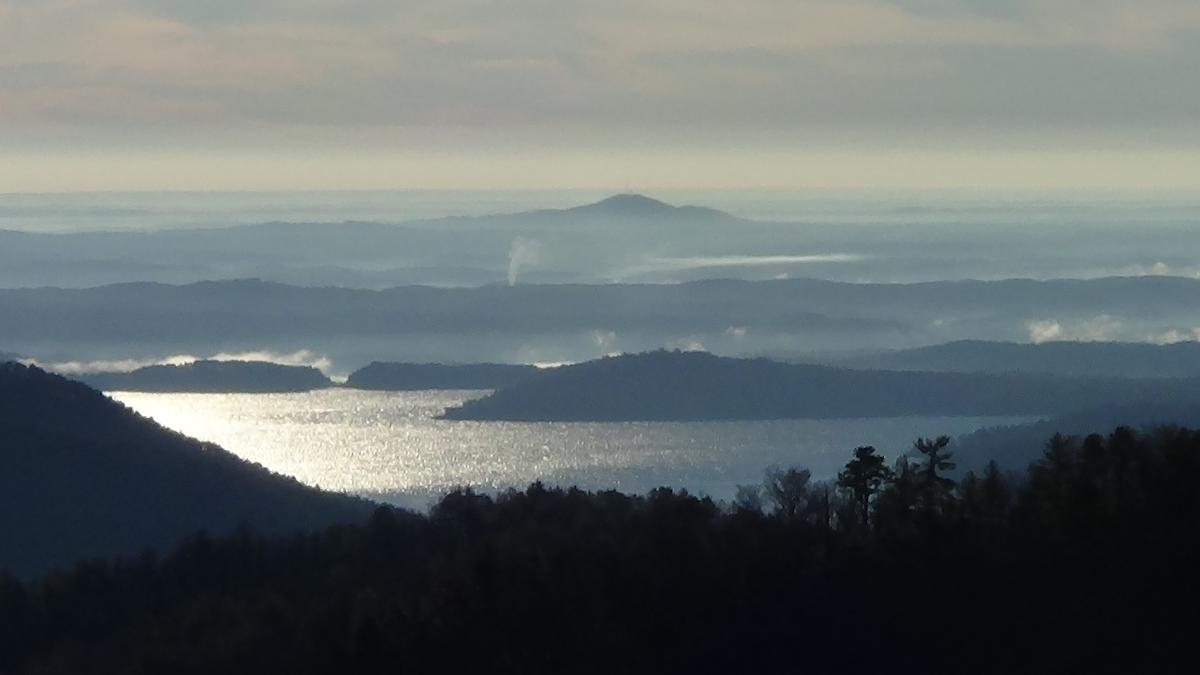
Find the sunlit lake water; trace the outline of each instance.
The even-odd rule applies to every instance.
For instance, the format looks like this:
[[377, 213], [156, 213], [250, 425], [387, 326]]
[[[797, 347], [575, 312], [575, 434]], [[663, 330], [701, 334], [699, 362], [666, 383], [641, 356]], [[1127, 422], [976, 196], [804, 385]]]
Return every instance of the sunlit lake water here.
[[724, 499], [732, 496], [737, 485], [759, 482], [766, 466], [802, 465], [823, 477], [833, 476], [857, 445], [873, 445], [891, 456], [903, 451], [918, 435], [961, 434], [983, 427], [1020, 422], [1019, 418], [896, 418], [861, 420], [802, 420], [665, 423], [548, 423], [458, 422], [433, 419], [443, 408], [486, 393], [466, 391], [386, 392], [334, 389], [298, 394], [159, 394], [116, 392], [109, 395], [169, 428], [218, 444], [244, 458], [321, 488], [355, 493], [403, 505], [421, 507], [451, 487], [468, 485], [488, 490], [522, 487], [537, 479], [555, 485], [618, 489], [639, 494], [662, 484]]

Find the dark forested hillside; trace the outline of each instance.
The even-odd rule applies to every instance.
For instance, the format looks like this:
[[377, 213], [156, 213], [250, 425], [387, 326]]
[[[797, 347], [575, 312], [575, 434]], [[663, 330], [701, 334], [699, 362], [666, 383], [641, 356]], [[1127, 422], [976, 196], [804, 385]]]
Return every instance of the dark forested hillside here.
[[917, 415], [1050, 415], [1106, 405], [1200, 402], [1200, 379], [1076, 378], [1026, 374], [983, 374], [865, 371], [783, 363], [762, 359], [733, 359], [698, 352], [658, 351], [603, 359], [557, 368], [446, 411], [449, 419], [579, 421], [684, 420], [871, 417]]
[[154, 365], [123, 373], [113, 372], [78, 375], [72, 377], [94, 388], [105, 391], [185, 392], [244, 392], [249, 393], [300, 392], [332, 386], [331, 381], [316, 368], [247, 361], [199, 361], [184, 365]]
[[280, 534], [358, 520], [370, 512], [367, 501], [322, 492], [244, 461], [219, 448], [166, 430], [85, 385], [30, 367], [9, 363], [0, 365], [0, 567], [21, 574], [35, 573], [92, 556], [135, 553], [148, 546], [168, 546], [198, 530], [225, 533], [244, 523], [264, 533]]
[[993, 466], [955, 481], [945, 475], [955, 462], [943, 439], [917, 439], [913, 454], [887, 467], [870, 446], [847, 451], [847, 465], [836, 482], [818, 483], [802, 468], [768, 471], [762, 486], [746, 486], [731, 506], [661, 488], [643, 497], [532, 487], [493, 498], [465, 491], [449, 494], [425, 516], [382, 508], [366, 523], [272, 542], [244, 532], [221, 538], [197, 538], [165, 557], [87, 564], [31, 584], [0, 576], [0, 673], [667, 673], [877, 673], [950, 674], [1190, 672], [1193, 658], [1200, 512], [1200, 433], [1168, 427], [1142, 435], [1121, 427], [1107, 437], [1051, 438], [1027, 473], [1007, 476]]
[[357, 389], [386, 390], [465, 389], [494, 389], [511, 385], [528, 378], [538, 372], [538, 368], [528, 365], [481, 363], [473, 364], [395, 363], [374, 362], [350, 374], [345, 385]]

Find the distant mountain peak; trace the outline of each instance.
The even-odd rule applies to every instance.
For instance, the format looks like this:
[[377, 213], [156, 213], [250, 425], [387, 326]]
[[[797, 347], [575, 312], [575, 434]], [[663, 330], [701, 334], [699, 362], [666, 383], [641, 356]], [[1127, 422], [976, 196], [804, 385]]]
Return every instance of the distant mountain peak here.
[[723, 212], [709, 208], [693, 206], [675, 206], [641, 194], [631, 193], [623, 193], [611, 196], [597, 202], [573, 208], [567, 211], [578, 213], [590, 213], [622, 217], [655, 217], [688, 215], [686, 216], [730, 217]]
[[585, 207], [605, 210], [639, 212], [660, 212], [674, 210], [675, 207], [662, 201], [651, 198], [644, 195], [632, 193], [617, 194]]

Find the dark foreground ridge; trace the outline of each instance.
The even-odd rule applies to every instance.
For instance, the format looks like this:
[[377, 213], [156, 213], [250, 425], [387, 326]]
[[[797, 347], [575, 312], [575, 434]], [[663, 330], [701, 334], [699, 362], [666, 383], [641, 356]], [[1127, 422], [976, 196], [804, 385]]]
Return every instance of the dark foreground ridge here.
[[203, 443], [165, 429], [85, 385], [19, 363], [0, 364], [0, 567], [19, 574], [37, 573], [87, 557], [137, 553], [147, 547], [168, 547], [199, 530], [224, 534], [243, 524], [263, 533], [276, 535], [362, 519], [372, 508], [367, 501], [314, 489], [245, 461], [212, 444]]
[[153, 365], [125, 373], [114, 372], [77, 375], [72, 377], [96, 389], [104, 391], [177, 392], [261, 393], [305, 392], [332, 386], [332, 382], [316, 368], [304, 366], [290, 366], [266, 362], [242, 361], [212, 361], [204, 360], [184, 365]]
[[444, 412], [445, 418], [465, 420], [572, 421], [702, 420], [920, 416], [1052, 415], [1108, 405], [1200, 402], [1200, 379], [1144, 379], [1063, 377], [1028, 374], [991, 374], [861, 371], [821, 366], [782, 363], [763, 359], [735, 359], [697, 352], [661, 351], [602, 359], [554, 369]]
[[769, 470], [762, 486], [744, 487], [732, 506], [660, 488], [643, 497], [532, 487], [493, 498], [462, 490], [448, 495], [425, 516], [380, 507], [369, 522], [278, 541], [243, 532], [220, 538], [197, 537], [168, 556], [82, 564], [73, 571], [26, 583], [0, 575], [0, 672], [9, 673], [738, 673], [893, 673], [946, 674], [1191, 672], [1193, 664], [1200, 510], [1200, 433], [1171, 428], [1138, 434], [1122, 427], [1109, 436], [1053, 437], [1029, 471], [1008, 476], [992, 466], [955, 482], [945, 474], [954, 465], [944, 439], [919, 439], [912, 457], [887, 467], [871, 447], [854, 449], [836, 483], [815, 483], [803, 469]]
[[539, 370], [536, 366], [487, 363], [467, 364], [404, 363], [374, 362], [352, 373], [347, 380], [346, 386], [359, 389], [397, 391], [443, 389], [495, 389], [515, 384], [536, 374]]

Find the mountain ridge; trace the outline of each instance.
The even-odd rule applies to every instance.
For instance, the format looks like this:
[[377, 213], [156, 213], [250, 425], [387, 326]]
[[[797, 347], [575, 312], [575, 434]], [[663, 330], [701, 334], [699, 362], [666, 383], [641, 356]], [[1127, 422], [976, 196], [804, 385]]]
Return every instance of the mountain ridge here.
[[345, 373], [371, 361], [432, 362], [553, 362], [586, 360], [611, 351], [642, 351], [667, 346], [698, 344], [715, 353], [773, 353], [801, 346], [806, 352], [930, 345], [970, 338], [1028, 341], [1031, 320], [1050, 320], [1067, 333], [1088, 328], [1097, 317], [1109, 317], [1109, 340], [1139, 339], [1193, 326], [1200, 309], [1200, 280], [1187, 278], [1126, 277], [1091, 280], [936, 282], [896, 285], [800, 279], [760, 281], [719, 280], [676, 284], [527, 284], [448, 288], [409, 284], [384, 290], [300, 286], [260, 280], [201, 282], [192, 284], [136, 283], [81, 289], [0, 289], [0, 346], [41, 362], [161, 358], [181, 354], [309, 351], [329, 356]]
[[1200, 341], [1186, 340], [1164, 344], [1141, 342], [1060, 340], [1037, 343], [979, 340], [961, 340], [947, 343], [900, 350], [891, 350], [865, 355], [835, 356], [823, 359], [795, 359], [801, 362], [820, 363], [845, 367], [913, 371], [1002, 373], [1007, 372], [1024, 372], [1069, 375], [1093, 375], [1104, 374], [1134, 377], [1172, 377], [1200, 375]]
[[149, 235], [187, 236], [197, 234], [227, 233], [260, 229], [273, 230], [333, 229], [351, 227], [360, 227], [389, 232], [444, 222], [506, 220], [533, 217], [580, 215], [608, 215], [624, 217], [690, 216], [719, 217], [734, 220], [746, 220], [719, 209], [691, 204], [675, 205], [638, 193], [618, 193], [593, 202], [562, 208], [533, 209], [475, 215], [455, 215], [415, 218], [402, 218], [394, 221], [376, 220], [331, 220], [291, 221], [275, 220], [239, 223], [217, 227], [209, 226], [146, 230], [105, 230], [37, 232], [0, 227], [0, 236], [60, 239], [77, 238], [92, 239], [110, 237], [137, 238]]

